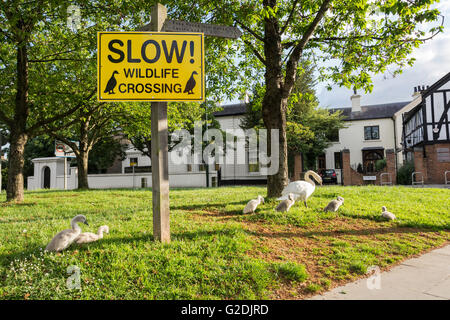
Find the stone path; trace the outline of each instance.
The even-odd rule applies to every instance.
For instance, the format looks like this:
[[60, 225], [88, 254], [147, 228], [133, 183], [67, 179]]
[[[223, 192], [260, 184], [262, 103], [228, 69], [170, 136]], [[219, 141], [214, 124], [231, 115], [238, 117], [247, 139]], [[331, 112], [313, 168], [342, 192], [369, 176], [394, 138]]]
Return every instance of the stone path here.
[[450, 244], [445, 247], [434, 250], [417, 258], [410, 259], [405, 261], [398, 266], [391, 269], [390, 271], [379, 273], [378, 276], [374, 273], [369, 277], [334, 289], [321, 295], [314, 296], [310, 300], [378, 300], [382, 299], [391, 300], [397, 299], [404, 300], [450, 300]]

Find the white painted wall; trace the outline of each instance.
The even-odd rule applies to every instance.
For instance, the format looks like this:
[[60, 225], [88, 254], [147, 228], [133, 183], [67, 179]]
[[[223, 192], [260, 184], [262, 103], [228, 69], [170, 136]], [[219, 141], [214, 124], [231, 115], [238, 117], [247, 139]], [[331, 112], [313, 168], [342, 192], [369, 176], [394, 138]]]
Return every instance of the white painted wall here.
[[[147, 188], [152, 186], [152, 173], [142, 173], [140, 174], [98, 174], [88, 175], [88, 179], [89, 187], [93, 189], [131, 188], [141, 188], [141, 182], [143, 178], [147, 180]], [[206, 176], [204, 172], [189, 172], [191, 173], [177, 174], [169, 174], [169, 186], [172, 188], [187, 187], [206, 187]], [[33, 190], [42, 189], [43, 185], [39, 182], [43, 181], [43, 174], [39, 174], [32, 177], [28, 177], [28, 190]], [[77, 180], [77, 168], [71, 168], [70, 173], [67, 178], [68, 190], [76, 189], [78, 185]], [[64, 189], [64, 178], [63, 174], [58, 176], [52, 177], [51, 189]], [[210, 180], [210, 186], [212, 186], [212, 180], [217, 178], [216, 172], [210, 172], [209, 178]], [[45, 162], [41, 161], [37, 164], [39, 165]]]
[[39, 189], [44, 187], [44, 174], [43, 174], [45, 167], [50, 167], [50, 188], [58, 188], [58, 182], [59, 184], [58, 176], [62, 176], [62, 186], [64, 186], [64, 158], [52, 157], [50, 158], [43, 158], [33, 159], [32, 161], [34, 164], [34, 177], [29, 177], [27, 181], [28, 181], [28, 189], [30, 189], [30, 182], [33, 189]]
[[[358, 165], [358, 163], [363, 163], [362, 156], [362, 149], [369, 147], [381, 147], [385, 149], [391, 149], [395, 147], [394, 138], [394, 123], [393, 119], [387, 118], [381, 119], [360, 120], [352, 121], [346, 121], [345, 124], [349, 127], [339, 130], [339, 142], [334, 142], [330, 147], [326, 149], [325, 154], [326, 168], [335, 169], [334, 157], [334, 153], [342, 151], [344, 149], [350, 149], [350, 165]], [[376, 140], [364, 140], [364, 126], [379, 126], [380, 139]], [[340, 181], [340, 176], [338, 176], [338, 181]]]
[[[395, 122], [395, 132], [397, 139], [396, 147], [398, 151], [402, 150], [402, 144], [401, 146], [403, 134], [403, 117], [402, 115], [408, 112], [421, 103], [422, 98], [420, 94], [416, 94], [418, 95], [413, 95], [414, 100], [395, 113], [393, 117]], [[397, 158], [398, 168], [399, 168], [403, 165], [404, 161], [402, 152], [398, 152], [397, 154]]]
[[[231, 164], [226, 162], [221, 166], [222, 170], [221, 172], [222, 176], [221, 175], [222, 180], [228, 180], [259, 179], [263, 180], [268, 177], [257, 172], [249, 172], [248, 168], [248, 164], [238, 164], [237, 158], [238, 156], [235, 151], [234, 160]], [[216, 119], [220, 124], [222, 130], [231, 129], [235, 130], [237, 129], [241, 129], [240, 125], [243, 115], [235, 115], [231, 116], [225, 116], [217, 117]], [[248, 163], [248, 159], [246, 155], [246, 163]]]

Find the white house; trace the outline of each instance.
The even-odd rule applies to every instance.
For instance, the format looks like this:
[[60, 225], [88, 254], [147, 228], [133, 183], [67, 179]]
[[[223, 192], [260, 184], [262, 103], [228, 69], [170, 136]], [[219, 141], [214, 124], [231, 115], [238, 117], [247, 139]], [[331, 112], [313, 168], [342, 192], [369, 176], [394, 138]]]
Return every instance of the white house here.
[[[335, 169], [338, 177], [338, 182], [341, 181], [341, 170], [342, 166], [341, 155], [341, 150], [348, 149], [350, 152], [350, 161], [351, 165], [355, 170], [360, 165], [364, 172], [371, 172], [375, 171], [375, 161], [385, 158], [385, 150], [392, 149], [400, 151], [401, 137], [401, 110], [414, 107], [413, 101], [380, 104], [374, 105], [361, 105], [361, 96], [354, 93], [351, 97], [351, 107], [341, 108], [334, 108], [330, 110], [332, 112], [341, 111], [344, 117], [346, 128], [340, 129], [337, 141], [333, 142], [331, 146], [325, 150], [324, 155], [318, 159], [318, 169]], [[402, 155], [399, 151], [396, 158], [398, 162], [402, 162]]]

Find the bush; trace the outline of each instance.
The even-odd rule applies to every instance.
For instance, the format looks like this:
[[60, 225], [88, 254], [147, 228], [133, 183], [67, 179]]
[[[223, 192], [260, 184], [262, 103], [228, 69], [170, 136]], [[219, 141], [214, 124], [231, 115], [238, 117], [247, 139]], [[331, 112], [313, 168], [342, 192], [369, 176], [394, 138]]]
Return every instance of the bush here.
[[406, 162], [398, 171], [397, 174], [397, 182], [398, 184], [407, 185], [411, 185], [412, 183], [412, 179], [411, 174], [415, 171], [414, 164], [412, 161], [408, 161], [410, 162]]
[[359, 163], [357, 167], [357, 172], [359, 173], [363, 173], [363, 168], [361, 163]]
[[382, 160], [377, 160], [375, 163], [375, 167], [376, 171], [380, 171], [386, 167], [386, 159], [380, 159]]

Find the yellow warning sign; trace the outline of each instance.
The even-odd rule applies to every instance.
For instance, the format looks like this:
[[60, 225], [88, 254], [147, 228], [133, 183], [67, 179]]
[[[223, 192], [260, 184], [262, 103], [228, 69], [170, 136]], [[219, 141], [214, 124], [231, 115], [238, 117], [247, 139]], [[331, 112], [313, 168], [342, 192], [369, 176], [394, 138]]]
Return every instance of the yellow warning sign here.
[[202, 33], [142, 32], [98, 32], [98, 101], [205, 101], [204, 65], [204, 42]]

